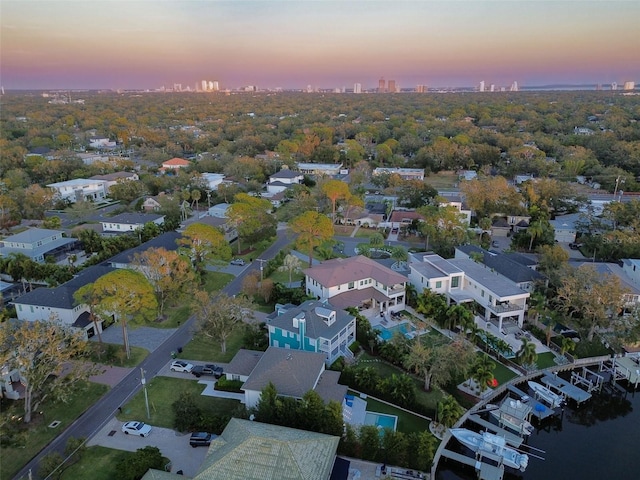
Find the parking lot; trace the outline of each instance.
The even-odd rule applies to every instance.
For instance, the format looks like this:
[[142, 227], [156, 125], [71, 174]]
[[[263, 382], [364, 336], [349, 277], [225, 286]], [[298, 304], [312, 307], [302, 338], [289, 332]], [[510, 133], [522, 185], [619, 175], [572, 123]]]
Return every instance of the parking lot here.
[[114, 417], [95, 435], [88, 441], [87, 446], [97, 445], [109, 448], [135, 452], [138, 449], [148, 446], [154, 446], [160, 449], [163, 456], [169, 458], [171, 462], [170, 471], [175, 473], [181, 469], [186, 477], [194, 477], [206, 456], [208, 448], [204, 447], [193, 448], [189, 444], [190, 434], [181, 434], [167, 428], [153, 427], [148, 437], [141, 437], [124, 434], [121, 430], [122, 422]]

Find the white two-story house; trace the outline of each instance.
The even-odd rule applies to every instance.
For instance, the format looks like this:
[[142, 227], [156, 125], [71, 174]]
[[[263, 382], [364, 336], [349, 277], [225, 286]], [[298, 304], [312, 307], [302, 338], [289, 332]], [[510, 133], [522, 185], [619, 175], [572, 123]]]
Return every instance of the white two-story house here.
[[307, 294], [316, 296], [320, 301], [329, 300], [334, 307], [342, 309], [349, 307], [356, 307], [362, 310], [372, 310], [378, 313], [385, 314], [404, 310], [406, 298], [406, 277], [366, 257], [361, 255], [356, 257], [332, 259], [304, 270]]
[[[13, 303], [15, 307], [18, 320], [25, 321], [52, 321], [84, 331], [86, 336], [90, 337], [96, 334], [96, 327], [90, 317], [88, 305], [76, 303], [73, 295], [80, 288], [95, 281], [102, 276], [114, 270], [110, 267], [100, 266], [93, 266], [84, 270], [75, 278], [55, 288], [44, 287], [35, 289], [17, 298]], [[102, 332], [102, 320], [97, 318], [97, 329]]]
[[5, 257], [13, 253], [25, 255], [35, 262], [44, 262], [46, 256], [51, 255], [57, 258], [73, 250], [78, 242], [73, 238], [69, 238], [65, 237], [62, 231], [37, 228], [31, 228], [14, 235], [9, 236], [0, 241], [0, 257]]
[[46, 186], [54, 190], [56, 200], [65, 200], [74, 203], [80, 201], [99, 201], [104, 199], [107, 195], [107, 186], [108, 182], [104, 180], [92, 179], [75, 179], [62, 182], [57, 182]]
[[163, 215], [147, 213], [122, 213], [101, 221], [103, 232], [108, 233], [123, 233], [134, 232], [139, 229], [142, 229], [146, 223], [154, 223], [161, 226], [164, 222], [165, 216]]
[[468, 259], [455, 259], [447, 260], [435, 254], [414, 254], [409, 256], [409, 265], [410, 269], [409, 280], [419, 293], [426, 289], [445, 295], [450, 303], [458, 304], [462, 303], [475, 302], [478, 306], [477, 313], [487, 321], [496, 324], [501, 331], [505, 320], [516, 323], [522, 328], [527, 303], [530, 293], [521, 289], [513, 282], [485, 266]]
[[326, 357], [326, 362], [329, 366], [340, 357], [354, 358], [349, 346], [356, 341], [356, 322], [354, 317], [343, 310], [337, 309], [327, 302], [313, 301], [306, 301], [299, 306], [278, 304], [275, 311], [267, 317], [267, 322], [269, 338], [269, 345], [275, 347], [324, 353]]

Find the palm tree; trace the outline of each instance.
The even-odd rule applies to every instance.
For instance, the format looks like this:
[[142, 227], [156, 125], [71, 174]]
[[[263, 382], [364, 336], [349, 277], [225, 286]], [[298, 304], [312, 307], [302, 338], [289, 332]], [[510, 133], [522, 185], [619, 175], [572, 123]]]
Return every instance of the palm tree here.
[[384, 245], [384, 238], [382, 234], [375, 232], [369, 239], [369, 244], [372, 248], [376, 248], [380, 247]]
[[496, 364], [486, 354], [481, 354], [476, 360], [471, 370], [471, 377], [479, 387], [481, 391], [483, 390], [485, 385], [494, 378], [493, 371], [496, 367]]
[[452, 427], [460, 417], [464, 411], [462, 407], [458, 403], [451, 395], [446, 395], [437, 406], [437, 421], [447, 427]]
[[291, 254], [287, 254], [283, 261], [283, 265], [277, 269], [279, 271], [283, 271], [288, 272], [289, 276], [289, 287], [291, 286], [292, 280], [292, 274], [300, 271], [302, 264], [299, 258]]
[[367, 390], [371, 391], [376, 387], [380, 379], [380, 378], [376, 370], [371, 367], [363, 367], [356, 370], [355, 377], [357, 383], [363, 390]]
[[391, 258], [395, 260], [396, 264], [399, 268], [401, 266], [401, 262], [406, 262], [408, 258], [407, 250], [404, 247], [400, 246], [394, 246], [391, 252]]
[[561, 345], [561, 349], [560, 354], [563, 355], [566, 353], [570, 353], [575, 350], [576, 346], [576, 344], [573, 340], [573, 339], [567, 337], [563, 337], [562, 340]]
[[531, 251], [533, 246], [534, 240], [539, 237], [544, 233], [544, 226], [541, 221], [537, 220], [532, 222], [527, 229], [527, 233], [530, 235], [530, 240], [529, 251]]
[[522, 345], [520, 349], [517, 353], [516, 357], [519, 361], [521, 365], [535, 365], [537, 358], [536, 347], [535, 343], [532, 342], [525, 338], [522, 338]]

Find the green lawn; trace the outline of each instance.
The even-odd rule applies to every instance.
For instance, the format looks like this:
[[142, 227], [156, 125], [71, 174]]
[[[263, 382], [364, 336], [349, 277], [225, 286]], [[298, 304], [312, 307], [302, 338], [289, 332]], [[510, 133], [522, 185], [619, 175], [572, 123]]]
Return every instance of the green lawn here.
[[[288, 271], [275, 271], [268, 277], [276, 283], [281, 283], [287, 285], [289, 282], [289, 275]], [[298, 282], [304, 279], [304, 275], [300, 272], [292, 272], [291, 279], [292, 282]]]
[[[14, 441], [9, 445], [2, 443], [2, 460], [0, 464], [0, 478], [5, 479], [11, 478], [32, 458], [101, 397], [105, 394], [108, 389], [105, 385], [87, 383], [86, 388], [72, 397], [68, 403], [53, 403], [45, 401], [38, 409], [42, 414], [34, 413], [32, 422], [26, 426], [21, 420], [24, 410], [24, 402], [10, 402], [8, 408], [3, 406], [3, 414], [8, 418], [16, 416], [15, 424], [7, 423], [2, 426], [3, 435], [6, 439], [15, 430]], [[48, 428], [49, 424], [56, 420], [62, 422], [57, 428]]]
[[554, 360], [556, 355], [552, 352], [546, 352], [541, 354], [538, 354], [536, 364], [539, 369], [545, 369], [557, 365]]
[[110, 480], [118, 477], [116, 466], [119, 462], [135, 454], [132, 452], [112, 449], [100, 446], [92, 446], [83, 451], [82, 455], [79, 461], [66, 469], [61, 477], [61, 480], [92, 479], [93, 480]]
[[221, 290], [223, 288], [235, 278], [235, 276], [231, 274], [222, 272], [217, 272], [207, 271], [205, 275], [205, 279], [204, 290], [210, 293]]
[[454, 188], [459, 182], [458, 175], [454, 172], [444, 171], [438, 173], [434, 175], [429, 175], [425, 177], [425, 183], [430, 185], [437, 189], [442, 188]]
[[[427, 409], [435, 411], [437, 407], [437, 403], [442, 399], [443, 395], [438, 389], [433, 389], [429, 392], [425, 392], [423, 388], [424, 384], [422, 380], [412, 376], [416, 389], [416, 401]], [[380, 377], [385, 378], [395, 374], [407, 373], [402, 370], [394, 366], [381, 361], [376, 357], [373, 357], [366, 353], [364, 353], [359, 356], [358, 361], [358, 366], [370, 366], [374, 368]]]
[[[517, 374], [501, 363], [492, 358], [490, 359], [495, 363], [496, 367], [493, 371], [494, 376], [499, 383], [501, 385], [506, 382], [518, 376]], [[477, 352], [478, 355], [486, 355], [486, 353], [482, 352]]]
[[377, 233], [382, 234], [384, 237], [384, 230], [380, 230], [373, 228], [366, 228], [360, 227], [362, 228], [359, 228], [355, 235], [355, 238], [369, 238], [376, 234]]
[[220, 347], [220, 343], [200, 334], [196, 334], [193, 338], [187, 345], [183, 347], [183, 351], [180, 357], [191, 360], [228, 363], [241, 347], [243, 339], [243, 333], [240, 328], [227, 339], [226, 346], [226, 353], [222, 353]]
[[147, 383], [147, 392], [150, 410], [150, 418], [147, 418], [145, 400], [143, 391], [138, 392], [123, 408], [123, 413], [116, 415], [120, 421], [141, 420], [155, 426], [167, 428], [173, 428], [174, 422], [174, 414], [172, 405], [180, 396], [184, 392], [191, 392], [197, 404], [202, 409], [203, 414], [216, 415], [231, 415], [241, 404], [236, 400], [204, 396], [200, 395], [205, 387], [194, 378], [185, 379], [157, 376]]
[[[127, 358], [122, 344], [102, 344], [91, 342], [92, 352], [90, 358], [93, 362], [102, 364], [128, 368], [137, 366], [148, 356], [149, 351], [140, 347], [130, 346], [130, 351], [131, 355], [129, 359]], [[100, 355], [99, 350], [102, 346], [102, 352]], [[110, 328], [119, 328], [114, 325]]]
[[[382, 413], [390, 415], [394, 415], [398, 417], [397, 430], [406, 434], [428, 430], [430, 422], [423, 418], [406, 412], [402, 410], [378, 401], [367, 397], [367, 411]], [[357, 396], [357, 394], [353, 392], [348, 392], [351, 393]]]

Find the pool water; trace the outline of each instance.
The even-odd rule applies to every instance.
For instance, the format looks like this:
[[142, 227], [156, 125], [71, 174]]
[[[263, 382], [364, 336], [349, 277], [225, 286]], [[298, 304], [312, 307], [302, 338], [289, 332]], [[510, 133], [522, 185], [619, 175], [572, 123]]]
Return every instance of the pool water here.
[[381, 325], [374, 328], [380, 330], [380, 336], [383, 340], [387, 341], [392, 338], [394, 333], [398, 332], [405, 335], [414, 329], [410, 323], [401, 323], [403, 324], [396, 325], [392, 327], [386, 328]]
[[381, 428], [389, 428], [395, 431], [397, 424], [397, 416], [371, 412], [366, 412], [364, 424], [367, 425], [374, 425]]

